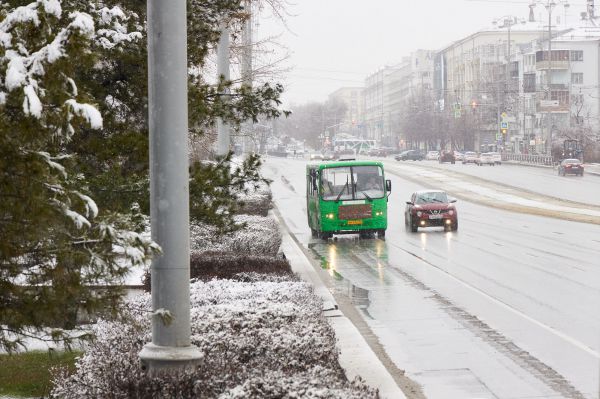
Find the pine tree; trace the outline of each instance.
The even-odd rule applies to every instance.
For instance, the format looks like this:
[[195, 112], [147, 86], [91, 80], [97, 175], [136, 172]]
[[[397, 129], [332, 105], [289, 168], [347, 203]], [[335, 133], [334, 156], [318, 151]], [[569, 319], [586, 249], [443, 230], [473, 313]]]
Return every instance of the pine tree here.
[[103, 119], [93, 103], [94, 97], [78, 85], [76, 69], [92, 67], [101, 61], [91, 50], [91, 44], [96, 35], [94, 20], [89, 14], [76, 11], [66, 12], [57, 0], [40, 0], [21, 6], [4, 3], [0, 12], [0, 347], [14, 351], [27, 335], [39, 335], [40, 330], [46, 330], [48, 339], [63, 340], [68, 344], [75, 333], [64, 330], [73, 328], [77, 312], [117, 312], [121, 293], [112, 289], [93, 290], [89, 287], [121, 283], [131, 264], [144, 264], [158, 249], [150, 240], [131, 230], [138, 222], [135, 212], [121, 214], [100, 210], [89, 194], [89, 186], [85, 175], [78, 172], [81, 160], [67, 150], [82, 131], [102, 131]]

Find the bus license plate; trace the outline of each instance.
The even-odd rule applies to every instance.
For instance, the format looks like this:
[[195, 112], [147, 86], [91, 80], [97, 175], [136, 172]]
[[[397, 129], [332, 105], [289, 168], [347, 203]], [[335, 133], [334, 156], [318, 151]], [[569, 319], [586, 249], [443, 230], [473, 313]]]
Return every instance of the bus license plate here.
[[435, 214], [433, 215], [429, 215], [429, 219], [439, 219], [443, 218], [443, 215], [439, 214]]
[[363, 221], [361, 220], [348, 220], [347, 224], [350, 225], [362, 225], [363, 223]]

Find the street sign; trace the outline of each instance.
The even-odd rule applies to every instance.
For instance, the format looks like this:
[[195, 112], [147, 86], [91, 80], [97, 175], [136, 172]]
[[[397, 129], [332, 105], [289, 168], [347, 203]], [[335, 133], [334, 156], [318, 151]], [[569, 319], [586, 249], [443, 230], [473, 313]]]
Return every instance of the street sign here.
[[501, 129], [508, 129], [508, 122], [501, 122]]
[[559, 101], [557, 100], [540, 100], [540, 106], [543, 107], [555, 107], [559, 106]]
[[502, 134], [498, 133], [496, 133], [496, 140], [501, 140], [502, 138]]
[[504, 111], [501, 115], [501, 116], [504, 120], [507, 116], [507, 113], [505, 112]]
[[461, 117], [461, 113], [460, 109], [456, 109], [454, 112], [454, 117], [457, 119]]

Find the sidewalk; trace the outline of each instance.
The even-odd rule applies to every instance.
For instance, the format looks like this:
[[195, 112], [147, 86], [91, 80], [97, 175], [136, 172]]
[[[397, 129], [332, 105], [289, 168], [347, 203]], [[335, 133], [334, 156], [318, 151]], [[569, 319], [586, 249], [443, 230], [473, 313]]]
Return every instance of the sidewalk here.
[[333, 328], [338, 341], [338, 347], [340, 351], [340, 364], [344, 369], [349, 380], [359, 376], [369, 385], [378, 389], [381, 397], [389, 399], [407, 399], [392, 376], [369, 346], [359, 331], [354, 325], [338, 308], [336, 301], [302, 250], [290, 235], [282, 221], [278, 216], [278, 220], [282, 226], [282, 242], [281, 249], [290, 263], [293, 271], [299, 275], [302, 279], [312, 284], [317, 295], [324, 300], [324, 314]]

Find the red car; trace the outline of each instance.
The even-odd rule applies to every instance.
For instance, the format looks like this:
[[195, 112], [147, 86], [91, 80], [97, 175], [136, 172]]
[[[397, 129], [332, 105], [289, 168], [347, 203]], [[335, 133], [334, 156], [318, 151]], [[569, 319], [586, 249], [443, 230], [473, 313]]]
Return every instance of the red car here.
[[417, 232], [419, 227], [442, 226], [447, 231], [456, 231], [458, 228], [458, 222], [457, 211], [454, 205], [457, 199], [450, 199], [445, 191], [435, 190], [426, 190], [413, 193], [410, 200], [406, 202], [405, 217], [405, 225], [410, 228], [412, 232]]
[[584, 175], [584, 167], [580, 160], [576, 159], [565, 159], [558, 165], [558, 175], [566, 176], [568, 174], [572, 174], [582, 176]]

